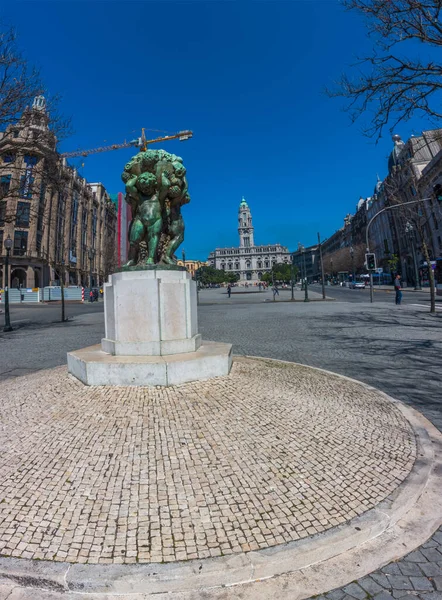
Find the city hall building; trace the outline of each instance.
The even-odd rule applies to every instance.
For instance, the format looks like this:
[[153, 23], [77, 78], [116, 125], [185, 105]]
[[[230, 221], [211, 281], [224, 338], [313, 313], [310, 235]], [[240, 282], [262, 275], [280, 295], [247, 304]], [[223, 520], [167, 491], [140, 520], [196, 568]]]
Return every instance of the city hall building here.
[[221, 270], [239, 274], [239, 282], [256, 281], [261, 280], [262, 276], [265, 272], [270, 272], [273, 265], [279, 263], [290, 263], [290, 254], [287, 248], [278, 244], [274, 244], [255, 246], [254, 239], [254, 230], [250, 208], [243, 197], [238, 212], [238, 221], [239, 247], [223, 248], [217, 248], [209, 254], [208, 261], [209, 265]]

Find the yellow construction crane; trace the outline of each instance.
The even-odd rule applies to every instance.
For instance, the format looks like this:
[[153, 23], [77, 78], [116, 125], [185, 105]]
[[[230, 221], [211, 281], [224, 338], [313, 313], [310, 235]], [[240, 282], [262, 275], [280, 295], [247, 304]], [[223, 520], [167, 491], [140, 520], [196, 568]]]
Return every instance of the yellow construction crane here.
[[193, 132], [189, 130], [180, 131], [178, 133], [156, 138], [154, 139], [146, 140], [145, 132], [145, 128], [142, 128], [142, 132], [141, 137], [135, 139], [129, 142], [100, 147], [88, 150], [79, 150], [71, 152], [62, 153], [61, 157], [65, 158], [82, 157], [86, 157], [91, 154], [131, 147], [131, 146], [139, 148], [141, 152], [145, 151], [150, 144], [176, 139], [183, 141], [192, 138]]

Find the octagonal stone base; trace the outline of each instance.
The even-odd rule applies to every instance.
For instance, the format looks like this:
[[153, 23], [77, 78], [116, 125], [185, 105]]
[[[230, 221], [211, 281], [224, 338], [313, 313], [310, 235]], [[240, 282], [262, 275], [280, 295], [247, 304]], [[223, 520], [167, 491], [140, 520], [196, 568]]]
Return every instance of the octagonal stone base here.
[[99, 345], [88, 347], [67, 354], [68, 371], [86, 385], [145, 386], [168, 386], [220, 376], [229, 375], [232, 361], [232, 345], [224, 343], [210, 342], [205, 342], [194, 352], [157, 356], [115, 356], [102, 351]]

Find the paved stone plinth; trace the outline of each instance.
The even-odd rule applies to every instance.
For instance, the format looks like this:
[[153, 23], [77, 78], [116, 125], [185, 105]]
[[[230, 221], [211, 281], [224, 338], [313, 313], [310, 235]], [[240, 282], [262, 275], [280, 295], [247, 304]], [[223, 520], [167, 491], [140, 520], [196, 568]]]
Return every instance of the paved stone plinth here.
[[297, 365], [264, 360], [236, 359], [229, 376], [170, 387], [87, 387], [60, 368], [4, 382], [0, 407], [0, 555], [78, 563], [143, 563], [201, 559], [268, 548], [323, 532], [368, 511], [392, 493], [410, 472], [417, 452], [412, 428], [396, 405], [380, 394], [348, 380]]

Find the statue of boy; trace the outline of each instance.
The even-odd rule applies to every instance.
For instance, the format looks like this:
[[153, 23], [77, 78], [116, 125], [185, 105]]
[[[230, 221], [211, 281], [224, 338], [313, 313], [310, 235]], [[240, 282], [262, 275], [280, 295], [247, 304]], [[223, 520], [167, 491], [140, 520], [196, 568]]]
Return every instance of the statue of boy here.
[[146, 240], [147, 244], [147, 257], [144, 264], [155, 264], [156, 260], [157, 250], [163, 223], [160, 198], [156, 176], [150, 172], [145, 172], [138, 175], [132, 175], [128, 180], [126, 184], [126, 193], [132, 209], [132, 220], [129, 235], [129, 253], [127, 266], [133, 266], [139, 263], [140, 243]]

